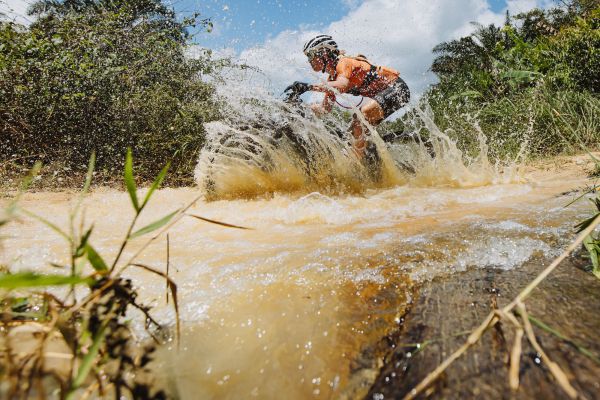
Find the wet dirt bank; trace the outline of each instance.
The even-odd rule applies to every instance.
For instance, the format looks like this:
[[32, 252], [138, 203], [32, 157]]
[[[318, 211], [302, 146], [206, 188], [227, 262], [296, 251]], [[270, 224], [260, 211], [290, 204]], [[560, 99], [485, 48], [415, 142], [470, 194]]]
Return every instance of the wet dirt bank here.
[[[390, 337], [394, 349], [385, 357], [383, 366], [365, 398], [378, 400], [403, 398], [430, 372], [466, 341], [467, 334], [480, 324], [493, 308], [503, 308], [548, 264], [542, 260], [535, 260], [508, 271], [491, 268], [472, 268], [464, 272], [438, 277], [420, 287], [415, 301], [397, 333]], [[585, 399], [600, 399], [600, 363], [600, 343], [596, 340], [600, 325], [600, 281], [580, 268], [588, 262], [580, 257], [568, 259], [536, 290], [526, 302], [530, 315], [570, 339], [565, 341], [533, 324], [537, 339], [550, 358], [561, 366], [575, 388]], [[507, 323], [501, 323], [485, 334], [482, 340], [446, 370], [442, 377], [419, 398], [450, 399], [468, 398], [491, 399], [542, 399], [567, 398], [531, 345], [524, 340], [519, 374], [521, 382], [518, 392], [512, 392], [508, 385], [508, 363], [514, 337], [514, 328]], [[576, 346], [585, 348], [596, 357], [596, 362], [578, 350]]]

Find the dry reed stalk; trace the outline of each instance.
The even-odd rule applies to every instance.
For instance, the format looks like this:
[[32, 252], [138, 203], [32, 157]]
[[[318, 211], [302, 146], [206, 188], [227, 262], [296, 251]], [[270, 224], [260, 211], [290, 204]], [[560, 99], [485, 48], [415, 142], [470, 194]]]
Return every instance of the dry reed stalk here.
[[514, 344], [511, 353], [510, 360], [509, 381], [509, 385], [512, 390], [518, 390], [520, 382], [519, 381], [519, 375], [520, 359], [522, 351], [522, 340], [524, 332], [523, 328], [517, 328], [515, 332]]
[[[487, 329], [493, 326], [502, 318], [509, 318], [514, 324], [512, 311], [527, 298], [531, 293], [549, 274], [555, 270], [562, 261], [581, 244], [586, 237], [591, 234], [600, 223], [600, 215], [598, 215], [585, 230], [583, 230], [561, 255], [558, 257], [531, 282], [506, 306], [501, 311], [497, 310], [490, 313], [485, 319], [469, 336], [467, 340], [464, 344], [441, 363], [435, 370], [431, 372], [418, 384], [409, 392], [405, 395], [404, 400], [411, 400], [421, 393], [432, 383], [439, 378], [444, 371], [457, 359], [461, 356], [473, 345], [479, 341]], [[564, 373], [557, 364], [551, 361], [544, 352], [544, 360], [548, 365], [551, 372], [556, 378], [559, 384], [571, 398], [576, 398], [578, 394], [568, 381]], [[527, 334], [527, 327], [531, 328], [531, 337], [528, 333], [528, 339], [534, 347], [541, 348], [535, 339], [528, 317], [522, 316]]]
[[166, 258], [167, 256], [166, 265], [166, 281], [165, 285], [166, 295], [166, 303], [168, 306], [169, 300], [169, 277], [170, 257], [170, 237], [168, 233], [167, 232], [166, 239]]
[[529, 341], [540, 356], [540, 357], [547, 365], [550, 371], [555, 378], [557, 382], [569, 397], [569, 398], [574, 399], [579, 398], [578, 393], [571, 385], [566, 375], [562, 370], [559, 365], [552, 361], [547, 355], [537, 341], [525, 307], [520, 301], [517, 306], [521, 315], [526, 333]]

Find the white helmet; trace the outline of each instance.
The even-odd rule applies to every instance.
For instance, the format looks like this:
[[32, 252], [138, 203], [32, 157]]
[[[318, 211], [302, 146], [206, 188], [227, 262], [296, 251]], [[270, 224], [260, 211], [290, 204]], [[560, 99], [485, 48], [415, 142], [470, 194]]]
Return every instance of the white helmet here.
[[303, 52], [307, 56], [320, 50], [324, 50], [328, 49], [334, 52], [339, 52], [337, 44], [330, 35], [318, 35], [305, 43]]

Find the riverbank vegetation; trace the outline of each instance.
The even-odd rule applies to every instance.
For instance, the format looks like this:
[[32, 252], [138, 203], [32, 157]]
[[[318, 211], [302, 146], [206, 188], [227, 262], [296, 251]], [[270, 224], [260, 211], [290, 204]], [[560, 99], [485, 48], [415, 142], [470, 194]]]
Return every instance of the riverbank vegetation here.
[[[43, 172], [45, 183], [65, 186], [80, 185], [85, 176], [87, 161], [94, 150], [97, 155], [97, 178], [119, 179], [126, 148], [133, 148], [139, 163], [140, 179], [149, 183], [167, 161], [171, 162], [170, 183], [191, 184], [196, 158], [204, 140], [203, 123], [218, 118], [219, 113], [213, 87], [202, 78], [216, 67], [209, 51], [192, 45], [192, 30], [203, 32], [211, 29], [211, 22], [197, 14], [181, 19], [160, 0], [124, 0], [120, 1], [88, 0], [57, 1], [39, 0], [28, 11], [35, 21], [28, 27], [0, 20], [0, 135], [2, 139], [0, 150], [1, 169], [21, 173], [40, 159], [46, 166]], [[69, 180], [75, 175], [80, 177], [75, 183]]]
[[500, 155], [518, 153], [523, 141], [527, 141], [527, 151], [534, 156], [552, 155], [564, 152], [581, 152], [583, 146], [597, 146], [600, 141], [600, 41], [600, 3], [596, 0], [574, 0], [563, 6], [544, 11], [536, 9], [513, 16], [507, 14], [504, 26], [477, 26], [473, 34], [459, 39], [439, 44], [433, 50], [437, 56], [430, 69], [439, 77], [439, 83], [428, 92], [426, 98], [434, 113], [436, 123], [443, 129], [450, 129], [461, 141], [475, 145], [464, 132], [469, 133], [477, 126], [484, 132], [493, 151]]
[[[2, 266], [0, 277], [0, 376], [2, 383], [0, 393], [3, 398], [49, 398], [74, 399], [92, 396], [145, 399], [165, 399], [165, 393], [153, 386], [154, 380], [149, 376], [147, 368], [157, 344], [179, 339], [177, 286], [161, 268], [141, 264], [136, 260], [138, 255], [160, 235], [153, 236], [132, 256], [125, 257], [124, 251], [133, 239], [158, 231], [163, 234], [170, 225], [183, 217], [186, 207], [178, 209], [143, 227], [137, 226], [136, 222], [156, 190], [164, 180], [168, 167], [161, 171], [143, 198], [138, 196], [134, 178], [131, 152], [127, 152], [124, 170], [124, 179], [135, 213], [127, 233], [112, 261], [98, 252], [92, 243], [102, 240], [94, 235], [94, 224], [86, 221], [82, 202], [91, 184], [95, 161], [93, 154], [83, 189], [69, 215], [69, 229], [63, 229], [33, 212], [20, 206], [18, 197], [11, 202], [0, 217], [0, 226], [12, 223], [17, 219], [30, 218], [40, 221], [65, 240], [69, 256], [65, 262], [56, 261], [51, 264], [55, 273], [37, 272], [45, 266], [32, 265], [26, 270], [12, 271], [10, 265]], [[164, 326], [152, 317], [151, 307], [141, 304], [138, 298], [139, 290], [131, 280], [123, 276], [124, 271], [132, 268], [158, 275], [165, 280], [177, 318], [175, 327]], [[137, 318], [141, 319], [150, 339], [143, 342], [134, 334], [131, 321]], [[40, 169], [37, 163], [21, 189], [27, 188]]]

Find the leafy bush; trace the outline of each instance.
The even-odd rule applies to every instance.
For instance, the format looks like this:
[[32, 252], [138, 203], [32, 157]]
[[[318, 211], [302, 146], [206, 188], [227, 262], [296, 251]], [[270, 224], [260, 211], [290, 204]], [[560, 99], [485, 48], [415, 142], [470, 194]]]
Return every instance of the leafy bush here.
[[440, 81], [426, 94], [426, 100], [432, 108], [439, 126], [453, 135], [468, 148], [477, 144], [472, 130], [481, 128], [490, 141], [490, 149], [499, 157], [516, 154], [526, 140], [531, 155], [542, 155], [579, 150], [586, 146], [594, 147], [600, 143], [599, 115], [600, 101], [598, 94], [600, 87], [600, 8], [596, 0], [570, 2], [566, 8], [555, 8], [547, 11], [533, 10], [515, 17], [519, 24], [514, 24], [508, 15], [504, 28], [479, 26], [472, 35], [436, 46], [433, 51], [438, 55], [432, 65], [432, 71], [438, 75]]
[[212, 87], [201, 78], [211, 72], [214, 65], [207, 51], [196, 58], [187, 57], [191, 37], [186, 30], [191, 27], [210, 28], [210, 21], [198, 19], [198, 14], [181, 22], [160, 0], [41, 0], [29, 10], [38, 17], [28, 28], [0, 21], [0, 133], [2, 140], [0, 155], [3, 159], [43, 159], [47, 165], [56, 162], [74, 171], [85, 171], [86, 162], [92, 151], [96, 150], [98, 169], [105, 174], [117, 176], [126, 147], [133, 147], [138, 155], [142, 178], [147, 180], [156, 174], [167, 160], [172, 160], [172, 180], [191, 182], [196, 155], [203, 143], [204, 133], [202, 123], [218, 117], [218, 107]]

